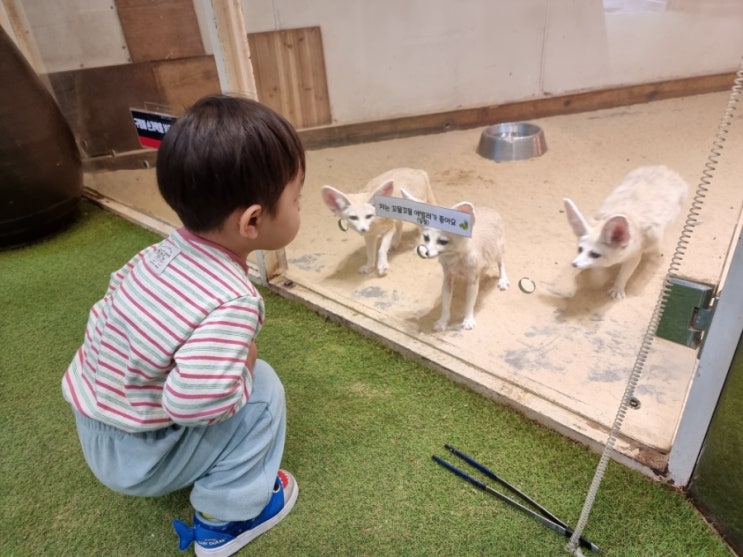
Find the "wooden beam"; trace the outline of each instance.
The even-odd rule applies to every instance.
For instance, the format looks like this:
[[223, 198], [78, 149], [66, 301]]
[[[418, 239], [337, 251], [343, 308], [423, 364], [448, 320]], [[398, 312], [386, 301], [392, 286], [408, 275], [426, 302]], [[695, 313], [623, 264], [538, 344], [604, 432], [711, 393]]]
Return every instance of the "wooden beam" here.
[[[542, 98], [499, 105], [492, 105], [476, 108], [368, 122], [302, 129], [298, 132], [308, 150], [450, 131], [460, 129], [469, 129], [503, 122], [528, 120], [558, 115], [613, 108], [659, 100], [730, 90], [736, 74], [729, 73], [630, 86], [554, 97]], [[118, 153], [115, 159], [104, 157], [84, 161], [84, 170], [113, 170], [119, 168], [141, 168], [146, 164], [154, 164], [155, 153], [144, 153], [140, 151], [130, 154]]]
[[728, 90], [732, 87], [735, 77], [735, 73], [727, 73], [614, 88], [552, 97], [538, 98], [518, 102], [384, 120], [314, 128], [300, 130], [300, 135], [307, 149], [315, 149], [359, 143], [466, 129], [506, 122], [512, 122], [612, 108], [666, 99]]
[[46, 78], [46, 68], [39, 51], [30, 26], [25, 13], [21, 0], [0, 0], [0, 23], [29, 63], [42, 79], [49, 90], [52, 90]]
[[247, 32], [240, 0], [211, 0], [206, 2], [211, 31], [212, 45], [219, 75], [221, 88], [224, 93], [240, 94], [254, 99], [258, 97], [250, 57], [250, 51], [248, 43]]

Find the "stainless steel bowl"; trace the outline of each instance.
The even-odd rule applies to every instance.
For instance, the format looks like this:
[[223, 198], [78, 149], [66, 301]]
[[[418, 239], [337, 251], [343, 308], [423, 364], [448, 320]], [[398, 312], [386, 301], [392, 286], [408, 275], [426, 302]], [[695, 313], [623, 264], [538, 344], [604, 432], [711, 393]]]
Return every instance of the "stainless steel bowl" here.
[[484, 157], [498, 162], [528, 159], [542, 155], [547, 149], [544, 133], [540, 127], [534, 124], [517, 122], [518, 123], [503, 123], [489, 126], [483, 130], [477, 149], [477, 153]]

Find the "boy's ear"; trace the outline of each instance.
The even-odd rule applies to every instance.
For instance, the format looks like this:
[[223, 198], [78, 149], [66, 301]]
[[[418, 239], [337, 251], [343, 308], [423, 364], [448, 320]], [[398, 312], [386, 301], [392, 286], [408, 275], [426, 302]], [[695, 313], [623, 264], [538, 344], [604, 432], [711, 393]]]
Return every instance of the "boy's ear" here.
[[254, 239], [258, 236], [259, 226], [259, 221], [263, 212], [261, 205], [255, 204], [243, 210], [239, 216], [238, 223], [240, 235], [249, 239]]

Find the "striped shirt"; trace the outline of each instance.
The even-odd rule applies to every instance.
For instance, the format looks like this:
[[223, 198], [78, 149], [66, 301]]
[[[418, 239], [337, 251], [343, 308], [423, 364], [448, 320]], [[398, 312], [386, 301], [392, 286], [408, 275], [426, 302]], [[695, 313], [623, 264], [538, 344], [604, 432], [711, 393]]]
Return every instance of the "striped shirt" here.
[[246, 364], [250, 345], [259, 332], [264, 316], [264, 301], [248, 278], [246, 262], [225, 249], [180, 228], [166, 239], [141, 251], [122, 268], [112, 274], [106, 295], [91, 308], [83, 342], [63, 377], [62, 386], [64, 397], [77, 411], [89, 417], [129, 432], [140, 432], [164, 428], [174, 423], [190, 426], [207, 425], [229, 418], [247, 403], [252, 387], [252, 375]]

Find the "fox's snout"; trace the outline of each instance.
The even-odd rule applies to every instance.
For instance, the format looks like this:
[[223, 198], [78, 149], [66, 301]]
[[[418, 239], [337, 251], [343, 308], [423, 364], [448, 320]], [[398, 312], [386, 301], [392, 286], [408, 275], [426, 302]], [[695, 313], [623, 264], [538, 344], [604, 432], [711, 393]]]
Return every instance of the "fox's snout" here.
[[595, 264], [595, 260], [589, 258], [582, 255], [578, 255], [572, 262], [572, 266], [577, 269], [582, 270], [592, 267]]
[[439, 254], [439, 250], [434, 246], [425, 246], [426, 253], [428, 258], [434, 258], [438, 256]]
[[368, 223], [351, 220], [348, 220], [348, 225], [354, 230], [359, 233], [363, 234], [369, 232], [370, 226]]

